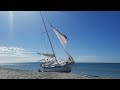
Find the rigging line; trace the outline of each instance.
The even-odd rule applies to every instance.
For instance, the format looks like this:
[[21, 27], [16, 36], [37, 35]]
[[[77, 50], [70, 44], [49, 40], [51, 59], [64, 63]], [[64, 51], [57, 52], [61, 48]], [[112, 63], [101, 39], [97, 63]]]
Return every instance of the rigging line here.
[[[41, 34], [46, 34], [46, 32], [41, 32]], [[53, 31], [51, 30], [47, 31], [49, 32]]]
[[59, 65], [60, 65], [57, 60], [53, 47], [50, 39], [46, 25], [44, 21], [44, 19], [42, 15], [42, 12], [40, 10], [40, 14], [45, 28], [48, 38], [49, 41], [54, 55], [55, 56], [55, 60], [58, 64]]
[[[56, 29], [59, 33], [62, 33], [58, 31], [47, 18], [45, 15], [45, 17], [46, 19], [52, 28]], [[69, 54], [70, 55], [65, 48], [61, 45], [64, 49], [64, 50], [68, 57]], [[68, 40], [68, 39], [67, 38], [67, 40]]]
[[48, 20], [46, 16], [44, 16], [48, 23], [51, 25], [50, 21]]
[[47, 46], [45, 38], [42, 34], [43, 38], [43, 39], [45, 47], [45, 51], [48, 53], [47, 47], [46, 44]]

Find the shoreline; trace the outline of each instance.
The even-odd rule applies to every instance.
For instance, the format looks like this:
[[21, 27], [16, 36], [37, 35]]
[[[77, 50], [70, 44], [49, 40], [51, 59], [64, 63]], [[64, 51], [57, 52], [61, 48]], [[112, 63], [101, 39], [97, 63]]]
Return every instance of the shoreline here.
[[79, 75], [71, 73], [65, 73], [51, 72], [38, 72], [25, 70], [13, 69], [0, 67], [0, 79], [113, 79], [111, 78], [98, 77], [94, 77], [85, 75]]

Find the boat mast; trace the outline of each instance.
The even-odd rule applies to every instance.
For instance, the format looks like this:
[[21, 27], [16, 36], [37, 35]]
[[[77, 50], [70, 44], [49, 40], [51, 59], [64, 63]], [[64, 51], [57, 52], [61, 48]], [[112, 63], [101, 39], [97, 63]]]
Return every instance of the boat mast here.
[[53, 53], [55, 57], [56, 62], [60, 65], [57, 61], [57, 59], [52, 45], [49, 34], [48, 35], [48, 31], [44, 20], [41, 10], [40, 13], [45, 29], [48, 37], [48, 39], [50, 43], [50, 45], [52, 49]]

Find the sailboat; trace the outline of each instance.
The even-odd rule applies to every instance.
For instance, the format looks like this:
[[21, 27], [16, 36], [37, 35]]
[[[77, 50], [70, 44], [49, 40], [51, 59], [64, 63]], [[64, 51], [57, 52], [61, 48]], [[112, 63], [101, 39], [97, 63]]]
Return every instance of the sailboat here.
[[58, 60], [55, 53], [51, 40], [46, 26], [42, 13], [41, 11], [40, 13], [45, 29], [45, 34], [46, 32], [47, 36], [48, 39], [53, 53], [52, 54], [48, 53], [50, 54], [46, 53], [39, 53], [37, 54], [42, 55], [46, 57], [46, 58], [39, 60], [41, 61], [40, 64], [40, 70], [39, 68], [38, 72], [71, 72], [73, 64], [75, 64], [75, 62], [73, 58], [68, 52], [65, 47], [65, 44], [66, 46], [68, 40], [67, 39], [66, 35], [65, 35], [59, 31], [49, 22], [50, 26], [52, 27], [53, 31], [57, 37], [60, 43], [63, 48], [65, 53], [66, 53], [68, 58], [65, 60]]

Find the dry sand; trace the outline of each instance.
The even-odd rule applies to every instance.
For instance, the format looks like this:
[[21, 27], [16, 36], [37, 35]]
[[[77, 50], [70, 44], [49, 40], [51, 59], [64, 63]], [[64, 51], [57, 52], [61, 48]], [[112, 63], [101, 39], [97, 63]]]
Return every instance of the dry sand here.
[[49, 72], [38, 72], [30, 71], [26, 71], [15, 69], [1, 68], [0, 69], [0, 79], [103, 79], [105, 78], [95, 77], [90, 77], [82, 76], [74, 74], [68, 73], [63, 73]]

